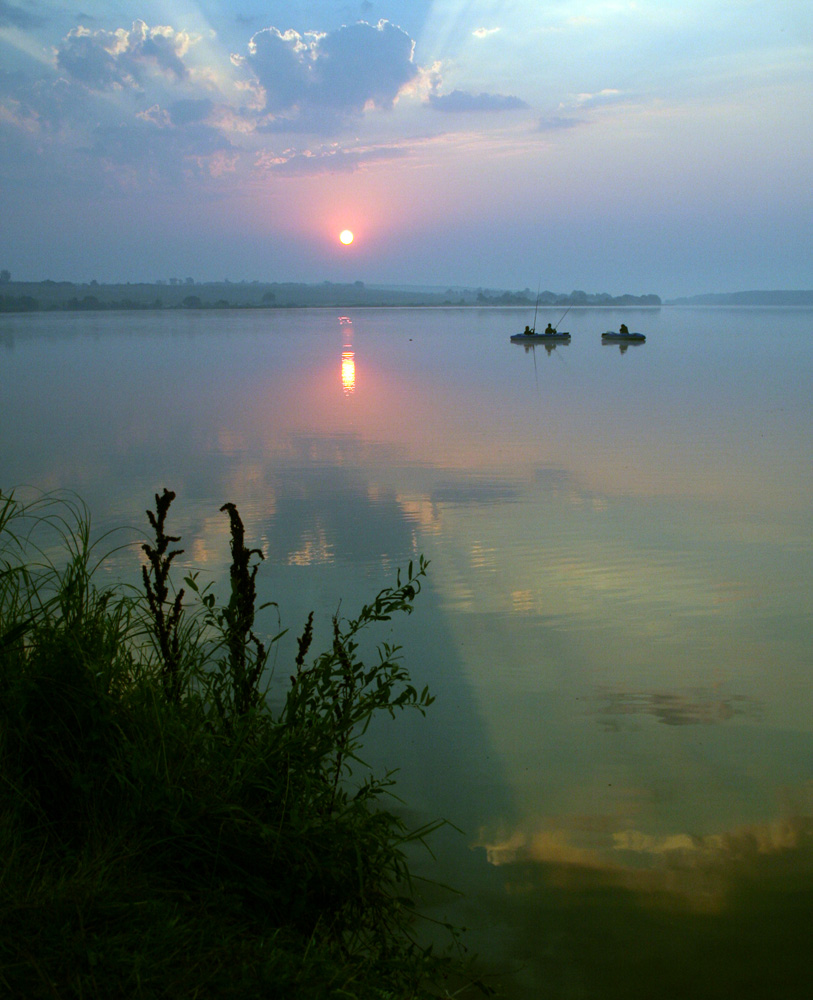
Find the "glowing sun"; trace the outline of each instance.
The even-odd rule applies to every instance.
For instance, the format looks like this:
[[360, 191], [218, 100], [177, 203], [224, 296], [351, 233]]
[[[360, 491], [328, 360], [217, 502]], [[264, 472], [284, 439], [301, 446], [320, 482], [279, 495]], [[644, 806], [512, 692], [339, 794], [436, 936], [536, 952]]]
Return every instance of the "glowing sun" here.
[[348, 245], [352, 243], [354, 239], [354, 235], [352, 231], [348, 230], [344, 230], [340, 233], [339, 238], [340, 242], [345, 245]]

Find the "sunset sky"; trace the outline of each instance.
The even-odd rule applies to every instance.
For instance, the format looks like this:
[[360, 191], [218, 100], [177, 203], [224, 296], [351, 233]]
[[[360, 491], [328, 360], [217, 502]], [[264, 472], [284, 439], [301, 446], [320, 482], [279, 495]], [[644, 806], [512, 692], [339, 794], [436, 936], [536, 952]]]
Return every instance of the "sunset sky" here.
[[[813, 287], [813, 4], [806, 0], [369, 0], [361, 3], [193, 0], [143, 0], [139, 3], [0, 0], [0, 264], [17, 280], [142, 281], [191, 276], [197, 280], [340, 281], [546, 289], [673, 296], [711, 291]], [[353, 231], [353, 243], [339, 242], [342, 230]]]

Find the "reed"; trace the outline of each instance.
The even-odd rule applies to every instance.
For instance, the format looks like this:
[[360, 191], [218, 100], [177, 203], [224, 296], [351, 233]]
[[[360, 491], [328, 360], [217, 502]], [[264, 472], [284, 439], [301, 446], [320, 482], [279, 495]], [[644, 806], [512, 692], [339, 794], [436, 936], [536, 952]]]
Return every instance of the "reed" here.
[[427, 838], [440, 823], [411, 831], [387, 805], [393, 776], [374, 776], [360, 761], [362, 736], [373, 715], [409, 709], [424, 712], [433, 698], [412, 685], [397, 646], [381, 644], [371, 665], [359, 656], [360, 635], [396, 614], [410, 614], [427, 570], [423, 558], [349, 621], [334, 617], [332, 646], [309, 660], [313, 615], [303, 628], [283, 703], [275, 710], [267, 696], [269, 653], [284, 632], [261, 640], [255, 633], [259, 552], [246, 546], [244, 527], [234, 504], [222, 507], [231, 529], [230, 598], [223, 607], [192, 573], [177, 590], [170, 574], [180, 539], [165, 530], [174, 494], [164, 490], [148, 517], [155, 538], [144, 545], [143, 593], [96, 585], [99, 545], [92, 541], [88, 512], [79, 502], [49, 497], [28, 505], [0, 495], [0, 994], [36, 998], [334, 998], [376, 1000], [449, 996], [469, 982], [456, 956], [420, 943], [416, 931], [416, 893], [406, 860], [407, 844]]

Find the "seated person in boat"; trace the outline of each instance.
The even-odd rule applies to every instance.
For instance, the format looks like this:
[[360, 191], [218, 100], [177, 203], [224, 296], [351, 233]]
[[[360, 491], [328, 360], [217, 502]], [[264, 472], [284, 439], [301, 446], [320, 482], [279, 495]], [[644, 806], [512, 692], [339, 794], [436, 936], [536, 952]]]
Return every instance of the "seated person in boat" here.
[[556, 333], [556, 329], [552, 327], [552, 326], [549, 321], [547, 325], [547, 326], [544, 332], [545, 332], [546, 335], [551, 335]]
[[619, 333], [622, 335], [627, 335], [629, 332], [628, 328], [626, 324], [622, 323], [620, 327]]
[[531, 335], [532, 331], [528, 325], [525, 326], [524, 333], [526, 335]]

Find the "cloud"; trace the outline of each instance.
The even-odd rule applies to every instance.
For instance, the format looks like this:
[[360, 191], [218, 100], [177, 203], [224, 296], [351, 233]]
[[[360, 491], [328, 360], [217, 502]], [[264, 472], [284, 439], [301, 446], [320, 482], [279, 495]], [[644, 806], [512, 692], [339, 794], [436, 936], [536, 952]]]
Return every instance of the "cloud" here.
[[34, 15], [29, 12], [9, 3], [4, 0], [0, 0], [0, 27], [12, 27], [22, 29], [27, 29], [38, 25], [43, 22]]
[[576, 104], [579, 108], [588, 109], [619, 103], [630, 99], [629, 95], [617, 89], [607, 88], [595, 93], [581, 93], [576, 96]]
[[472, 33], [476, 38], [482, 39], [487, 37], [500, 31], [500, 27], [488, 29], [483, 27], [481, 27], [476, 29]]
[[361, 116], [367, 109], [391, 109], [401, 90], [413, 81], [419, 72], [413, 61], [414, 42], [401, 28], [382, 20], [376, 25], [360, 22], [325, 33], [309, 32], [302, 35], [292, 30], [281, 32], [273, 26], [254, 34], [249, 44], [249, 55], [241, 62], [252, 70], [266, 94], [265, 108], [277, 119], [276, 130], [295, 130], [311, 124], [314, 131], [324, 131]]
[[9, 97], [10, 98], [0, 98], [0, 126], [9, 126], [19, 131], [33, 135], [39, 132], [41, 125], [41, 119], [34, 109], [21, 102]]
[[59, 77], [49, 84], [44, 81], [28, 87], [25, 97], [32, 111], [26, 118], [17, 110], [17, 129], [34, 125], [64, 152], [62, 163], [71, 151], [81, 156], [84, 180], [92, 163], [100, 170], [94, 182], [140, 189], [159, 183], [179, 184], [194, 176], [221, 176], [231, 171], [238, 155], [228, 137], [240, 129], [231, 127], [231, 106], [217, 91], [216, 78], [188, 65], [189, 51], [201, 38], [167, 26], [151, 26], [137, 19], [130, 29], [91, 30], [83, 26], [73, 27], [62, 40], [55, 55]]
[[641, 903], [673, 905], [680, 902], [700, 911], [714, 909], [721, 911], [739, 901], [752, 900], [754, 892], [776, 893], [776, 877], [805, 877], [813, 866], [813, 819], [806, 815], [787, 816], [703, 836], [677, 829], [654, 834], [635, 828], [613, 829], [613, 817], [597, 815], [559, 822], [554, 818], [502, 832], [495, 838], [481, 836], [477, 846], [485, 847], [489, 863], [496, 866], [524, 866], [527, 873], [533, 864], [548, 884], [557, 878], [556, 872], [566, 876], [570, 890], [586, 890], [592, 895], [599, 886], [607, 893], [615, 891], [636, 895]]
[[123, 162], [132, 162], [136, 160], [154, 160], [155, 154], [164, 148], [185, 155], [207, 155], [229, 148], [229, 144], [217, 130], [204, 125], [196, 124], [182, 130], [173, 127], [168, 113], [154, 106], [137, 116], [143, 125], [102, 126], [97, 130], [96, 135], [100, 143], [97, 151], [103, 156]]
[[255, 168], [287, 176], [303, 176], [327, 173], [352, 173], [367, 164], [401, 158], [407, 155], [407, 150], [400, 147], [366, 147], [361, 149], [349, 150], [334, 146], [316, 151], [307, 150], [301, 151], [289, 149], [279, 154], [261, 153], [256, 157]]
[[154, 105], [136, 114], [135, 120], [113, 125], [101, 125], [95, 130], [90, 151], [95, 160], [101, 165], [107, 183], [130, 189], [142, 189], [156, 183], [180, 184], [195, 176], [220, 177], [235, 170], [239, 154], [220, 131], [198, 120], [192, 120], [180, 126], [176, 123], [173, 110]]
[[569, 117], [555, 116], [541, 118], [538, 124], [538, 130], [543, 132], [563, 130], [578, 127], [586, 123], [585, 119]]
[[293, 108], [306, 98], [312, 59], [307, 56], [309, 45], [297, 32], [291, 30], [283, 34], [276, 27], [270, 27], [255, 34], [249, 42], [249, 55], [247, 61], [265, 91], [266, 109], [272, 112], [279, 112]]
[[169, 115], [173, 124], [181, 126], [203, 121], [210, 115], [213, 109], [213, 102], [207, 98], [202, 99], [183, 99], [173, 102], [168, 109]]
[[759, 718], [763, 708], [758, 702], [740, 695], [721, 697], [718, 691], [710, 690], [698, 690], [689, 695], [667, 691], [636, 691], [608, 690], [602, 692], [600, 697], [603, 704], [599, 711], [608, 726], [614, 719], [621, 718], [628, 721], [630, 716], [644, 714], [653, 716], [660, 723], [671, 726], [724, 724], [737, 717]]
[[53, 139], [67, 145], [75, 141], [77, 134], [86, 139], [89, 123], [91, 128], [108, 113], [111, 102], [99, 98], [99, 93], [70, 79], [67, 74], [54, 75], [53, 64], [49, 62], [46, 71], [35, 75], [31, 65], [11, 72], [0, 71], [0, 101], [7, 107], [3, 117], [7, 124], [31, 131], [30, 124], [36, 118], [38, 131], [43, 135], [49, 132]]
[[178, 82], [189, 76], [183, 58], [193, 40], [187, 33], [164, 26], [150, 28], [144, 21], [135, 20], [130, 31], [124, 29], [91, 31], [82, 26], [72, 29], [57, 50], [57, 66], [73, 79], [94, 90], [103, 90], [139, 87], [145, 75], [163, 74]]
[[447, 112], [479, 112], [506, 111], [524, 109], [528, 107], [527, 103], [518, 97], [484, 93], [476, 95], [454, 89], [451, 93], [445, 95], [433, 94], [429, 96], [429, 103], [435, 110]]
[[413, 61], [414, 43], [404, 31], [385, 21], [380, 21], [376, 28], [361, 22], [325, 36], [320, 45], [317, 68], [321, 73], [321, 88], [324, 99], [343, 109], [360, 110], [369, 102], [380, 108], [391, 108], [400, 90], [416, 76], [417, 68]]

